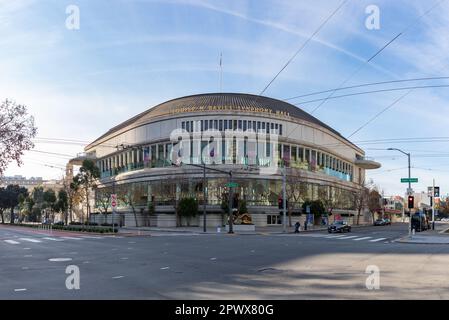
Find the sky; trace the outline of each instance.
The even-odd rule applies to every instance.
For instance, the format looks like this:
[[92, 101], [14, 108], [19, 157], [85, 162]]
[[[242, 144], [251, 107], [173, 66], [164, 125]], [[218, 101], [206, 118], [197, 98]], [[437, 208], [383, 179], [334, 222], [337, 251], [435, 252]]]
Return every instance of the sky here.
[[[4, 175], [40, 176], [48, 179], [61, 178], [66, 160], [83, 150], [83, 143], [94, 140], [115, 125], [157, 104], [177, 97], [220, 90], [219, 59], [223, 57], [223, 91], [258, 94], [293, 55], [343, 1], [339, 0], [290, 1], [280, 0], [79, 0], [0, 0], [0, 100], [11, 99], [28, 106], [29, 113], [35, 117], [38, 133], [34, 150], [26, 153], [21, 167], [11, 164]], [[449, 1], [404, 0], [400, 1], [348, 0], [277, 78], [263, 95], [283, 99], [328, 89], [367, 83], [416, 78], [449, 76]], [[398, 152], [384, 150], [388, 148], [399, 148], [412, 154], [412, 175], [420, 180], [412, 186], [415, 191], [424, 191], [435, 180], [443, 195], [449, 194], [449, 124], [449, 91], [447, 87], [416, 89], [354, 134], [356, 130], [403, 95], [406, 91], [383, 92], [329, 99], [312, 114], [364, 149], [367, 157], [372, 157], [383, 165], [381, 169], [369, 171], [368, 176], [387, 195], [404, 194], [406, 186], [399, 178], [407, 176], [407, 157]], [[380, 89], [425, 85], [449, 85], [448, 79], [397, 83], [338, 91], [335, 95]], [[287, 100], [310, 112], [321, 103], [307, 101], [328, 96], [328, 94]], [[371, 4], [379, 7], [379, 28], [367, 28], [366, 23], [371, 13], [366, 11]], [[66, 12], [68, 5], [79, 9], [79, 29], [67, 28], [67, 20], [73, 11]], [[367, 64], [369, 58], [400, 32], [399, 37]], [[440, 141], [410, 139], [411, 138], [445, 137]], [[76, 140], [73, 144], [55, 143], [55, 139]], [[367, 140], [385, 140], [374, 143]]]

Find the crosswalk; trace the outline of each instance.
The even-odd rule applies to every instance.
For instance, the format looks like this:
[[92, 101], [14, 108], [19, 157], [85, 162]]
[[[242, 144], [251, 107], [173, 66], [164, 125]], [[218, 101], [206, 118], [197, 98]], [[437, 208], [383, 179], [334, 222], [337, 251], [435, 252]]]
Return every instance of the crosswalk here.
[[53, 242], [76, 241], [80, 241], [88, 239], [102, 239], [107, 238], [109, 237], [97, 236], [85, 236], [75, 237], [64, 236], [60, 237], [17, 237], [13, 239], [2, 239], [2, 241], [1, 242], [12, 245], [17, 245], [29, 243], [37, 243]]
[[294, 235], [296, 236], [312, 238], [319, 238], [329, 240], [338, 240], [338, 242], [341, 240], [353, 241], [360, 242], [364, 241], [374, 243], [381, 242], [385, 242], [389, 239], [388, 238], [382, 237], [378, 237], [363, 235], [358, 235], [340, 234], [336, 235], [332, 234], [316, 233], [309, 233], [311, 234], [306, 234]]

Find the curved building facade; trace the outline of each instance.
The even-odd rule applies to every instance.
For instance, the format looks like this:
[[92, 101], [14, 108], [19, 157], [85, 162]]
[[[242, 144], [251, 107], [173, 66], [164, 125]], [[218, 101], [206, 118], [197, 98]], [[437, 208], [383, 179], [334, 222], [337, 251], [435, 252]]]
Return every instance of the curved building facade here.
[[[96, 192], [96, 199], [100, 201], [112, 193], [118, 193], [120, 212], [124, 225], [176, 226], [175, 212], [177, 201], [189, 196], [198, 199], [200, 206], [206, 201], [207, 224], [211, 226], [222, 225], [225, 220], [221, 205], [225, 200], [229, 191], [229, 175], [225, 172], [232, 172], [233, 182], [233, 192], [241, 201], [245, 201], [255, 225], [281, 224], [277, 200], [282, 194], [282, 180], [285, 173], [290, 211], [298, 212], [304, 200], [322, 199], [327, 207], [349, 213], [353, 208], [353, 196], [365, 179], [365, 170], [381, 167], [379, 163], [366, 159], [363, 150], [345, 138], [335, 130], [299, 108], [286, 102], [266, 97], [233, 93], [218, 93], [189, 96], [164, 102], [114, 127], [86, 147], [86, 153], [94, 157], [101, 172], [100, 184]], [[190, 221], [191, 225], [201, 225], [202, 219], [197, 218]], [[203, 164], [208, 168], [204, 185]], [[148, 215], [149, 204], [153, 204], [154, 212]], [[204, 186], [206, 190], [206, 200], [203, 194]]]

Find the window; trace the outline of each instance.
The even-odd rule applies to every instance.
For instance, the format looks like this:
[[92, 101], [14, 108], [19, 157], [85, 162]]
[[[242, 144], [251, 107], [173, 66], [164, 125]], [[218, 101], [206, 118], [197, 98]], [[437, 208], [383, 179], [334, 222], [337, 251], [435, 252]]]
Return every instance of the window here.
[[247, 122], [245, 119], [243, 122], [243, 131], [247, 131]]
[[310, 163], [310, 151], [309, 149], [305, 149], [305, 161], [308, 163]]
[[185, 129], [185, 122], [182, 122], [182, 129], [186, 130]]
[[216, 129], [218, 129], [218, 120], [214, 120], [214, 124], [213, 128]]
[[270, 132], [270, 125], [267, 121], [266, 126], [266, 133], [269, 134]]
[[242, 120], [238, 120], [238, 129], [241, 130], [242, 130]]
[[204, 120], [201, 120], [201, 132], [205, 131], [204, 130]]
[[261, 123], [259, 120], [257, 123], [257, 130], [259, 131], [261, 128]]
[[205, 120], [204, 123], [204, 130], [207, 131], [208, 129], [208, 125], [209, 121], [207, 120]]
[[297, 148], [296, 146], [292, 146], [291, 149], [291, 157], [293, 161], [297, 161]]
[[227, 130], [228, 128], [228, 121], [226, 120], [224, 120], [224, 130]]
[[282, 135], [282, 125], [279, 125], [279, 135]]
[[265, 131], [265, 122], [262, 122], [262, 131]]
[[237, 120], [233, 120], [233, 129], [236, 130], [237, 128]]
[[253, 126], [252, 127], [255, 132], [256, 130], [257, 122], [255, 121], [253, 121]]
[[248, 130], [251, 130], [252, 128], [252, 121], [248, 121]]
[[213, 128], [213, 120], [209, 120], [209, 129], [212, 130]]
[[304, 159], [304, 149], [302, 147], [298, 147], [298, 155], [299, 161], [303, 161]]
[[223, 120], [219, 120], [219, 131], [223, 131]]

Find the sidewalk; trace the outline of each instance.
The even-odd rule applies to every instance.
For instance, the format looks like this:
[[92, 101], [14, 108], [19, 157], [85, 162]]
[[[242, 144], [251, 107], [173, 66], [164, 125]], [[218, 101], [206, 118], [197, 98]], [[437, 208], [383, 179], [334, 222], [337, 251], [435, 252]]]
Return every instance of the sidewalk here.
[[403, 243], [426, 244], [449, 244], [449, 233], [445, 233], [448, 229], [446, 225], [443, 228], [436, 226], [436, 230], [431, 230], [423, 232], [414, 235], [403, 237], [395, 242]]
[[[208, 227], [206, 233], [203, 232], [203, 227], [198, 227], [196, 226], [194, 227], [124, 227], [120, 228], [119, 234], [146, 235], [151, 235], [151, 233], [169, 233], [178, 234], [182, 233], [189, 234], [227, 234], [225, 227], [220, 227], [221, 229], [219, 233], [217, 227]], [[278, 226], [256, 227], [256, 232], [234, 232], [237, 234], [262, 234], [266, 235], [271, 234], [280, 234], [284, 233], [282, 225]], [[301, 233], [308, 232], [318, 232], [327, 231], [327, 226], [309, 226], [307, 231], [301, 229]], [[368, 227], [372, 225], [353, 225], [352, 228], [359, 228]], [[287, 227], [287, 233], [294, 233], [294, 227]]]

